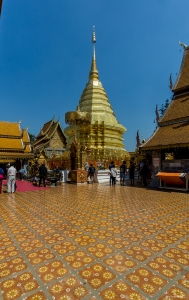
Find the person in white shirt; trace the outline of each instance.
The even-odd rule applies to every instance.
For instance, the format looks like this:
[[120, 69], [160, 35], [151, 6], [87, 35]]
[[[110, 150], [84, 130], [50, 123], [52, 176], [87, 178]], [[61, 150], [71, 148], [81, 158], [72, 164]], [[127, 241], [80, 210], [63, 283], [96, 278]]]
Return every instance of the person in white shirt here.
[[116, 169], [114, 164], [113, 163], [110, 173], [111, 171], [112, 185], [113, 186], [115, 186], [116, 183], [117, 169]]
[[6, 192], [11, 193], [11, 192], [14, 193], [15, 191], [15, 182], [16, 174], [16, 170], [13, 165], [14, 164], [10, 164], [10, 167], [7, 171], [7, 179], [8, 191]]

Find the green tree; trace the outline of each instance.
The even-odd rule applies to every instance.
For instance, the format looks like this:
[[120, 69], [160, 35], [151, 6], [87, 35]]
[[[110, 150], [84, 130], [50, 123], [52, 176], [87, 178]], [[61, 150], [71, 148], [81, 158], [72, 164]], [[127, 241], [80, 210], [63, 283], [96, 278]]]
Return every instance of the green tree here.
[[36, 139], [35, 135], [34, 135], [30, 133], [28, 133], [30, 140], [31, 143], [33, 143]]

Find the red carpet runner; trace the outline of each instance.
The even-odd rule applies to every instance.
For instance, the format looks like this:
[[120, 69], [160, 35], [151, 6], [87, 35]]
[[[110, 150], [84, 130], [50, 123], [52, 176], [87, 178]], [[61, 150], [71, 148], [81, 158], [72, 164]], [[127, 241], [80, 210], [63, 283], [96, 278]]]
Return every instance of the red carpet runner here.
[[[26, 181], [21, 181], [17, 180], [16, 182], [17, 186], [16, 192], [24, 192], [29, 191], [44, 190], [49, 189], [49, 187], [46, 187], [46, 188], [42, 186], [41, 187], [35, 186], [30, 182]], [[5, 180], [3, 180], [3, 186], [7, 184], [7, 181]]]

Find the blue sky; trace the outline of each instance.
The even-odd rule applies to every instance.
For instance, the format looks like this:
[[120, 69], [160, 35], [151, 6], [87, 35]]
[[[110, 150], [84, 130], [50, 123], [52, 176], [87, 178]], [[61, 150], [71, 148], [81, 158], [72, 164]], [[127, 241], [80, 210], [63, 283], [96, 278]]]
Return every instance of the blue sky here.
[[172, 73], [174, 82], [179, 71], [183, 53], [182, 49], [178, 44], [179, 38], [184, 44], [189, 44], [189, 27], [188, 22], [189, 0], [121, 0], [117, 1], [101, 0], [92, 1], [88, 0], [44, 0], [4, 0], [0, 25], [0, 104], [1, 120], [17, 122], [22, 118], [22, 127], [24, 128], [30, 125], [29, 132], [37, 135], [44, 122], [50, 121], [54, 114], [56, 118], [60, 117], [61, 123], [65, 129], [64, 117], [66, 112], [75, 110], [87, 81], [90, 68], [92, 51], [91, 38], [92, 25], [95, 25], [97, 41], [96, 48], [97, 66], [101, 81], [119, 122], [127, 128], [124, 138], [125, 148], [129, 151], [135, 150], [136, 144], [136, 133], [138, 129], [140, 136], [146, 139], [150, 137], [154, 130], [155, 108], [156, 104], [160, 107], [165, 100], [171, 98], [172, 94], [168, 87], [170, 73]]

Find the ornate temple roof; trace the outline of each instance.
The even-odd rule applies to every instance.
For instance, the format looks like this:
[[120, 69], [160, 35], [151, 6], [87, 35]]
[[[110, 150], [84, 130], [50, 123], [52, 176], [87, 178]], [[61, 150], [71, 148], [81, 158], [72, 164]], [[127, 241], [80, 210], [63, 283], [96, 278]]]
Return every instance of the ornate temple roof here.
[[10, 122], [0, 121], [0, 160], [1, 162], [13, 158], [13, 159], [18, 158], [24, 158], [33, 157], [32, 151], [31, 150], [30, 141], [27, 129], [21, 129], [20, 125], [22, 121], [18, 122], [14, 122], [16, 123]]
[[172, 89], [173, 92], [175, 92], [189, 88], [189, 47], [183, 44], [180, 44], [184, 46], [184, 53], [181, 65], [179, 74], [178, 75], [177, 79]]
[[22, 134], [20, 126], [20, 122], [15, 123], [11, 122], [0, 121], [0, 136], [1, 136], [21, 137]]
[[175, 97], [171, 102], [168, 109], [167, 109], [165, 113], [159, 121], [159, 125], [163, 125], [163, 123], [175, 122], [179, 120], [184, 120], [189, 119], [189, 95], [182, 95]]
[[165, 126], [159, 127], [157, 129], [150, 139], [140, 147], [144, 150], [148, 150], [165, 148], [184, 147], [189, 146], [189, 133], [188, 135], [189, 129], [189, 122], [181, 122], [179, 123]]
[[4, 138], [0, 137], [0, 149], [3, 150], [7, 149], [16, 150], [23, 150], [24, 148], [23, 142], [21, 138], [17, 139], [9, 138], [8, 137]]
[[37, 137], [38, 140], [38, 137], [41, 137], [46, 135], [50, 129], [51, 127], [55, 122], [54, 117], [53, 119], [44, 124], [41, 130], [40, 131], [40, 132]]
[[139, 147], [143, 150], [149, 150], [163, 148], [185, 147], [189, 145], [189, 134], [188, 136], [189, 128], [189, 47], [183, 44], [179, 44], [184, 47], [184, 52], [181, 66], [179, 75], [174, 86], [172, 90], [174, 93], [173, 98], [166, 111], [162, 117], [158, 122], [158, 126], [159, 126], [152, 136], [143, 144]]
[[53, 117], [53, 119], [44, 124], [34, 143], [31, 145], [35, 148], [33, 149], [38, 149], [43, 148], [48, 145], [49, 142], [53, 137], [55, 133], [59, 129], [62, 136], [66, 144], [66, 138], [61, 127], [59, 119], [56, 123], [54, 119]]

